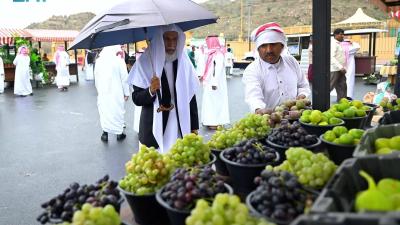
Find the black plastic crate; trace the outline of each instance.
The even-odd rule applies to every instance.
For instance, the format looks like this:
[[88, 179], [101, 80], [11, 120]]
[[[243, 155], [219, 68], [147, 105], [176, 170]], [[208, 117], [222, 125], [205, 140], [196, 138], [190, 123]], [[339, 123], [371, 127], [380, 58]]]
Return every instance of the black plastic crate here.
[[375, 140], [379, 138], [390, 138], [394, 136], [400, 135], [400, 124], [394, 124], [390, 125], [386, 125], [375, 127], [377, 128], [368, 129], [364, 134], [356, 148], [353, 154], [354, 157], [358, 157], [363, 156], [370, 154], [374, 154], [375, 150], [374, 143], [375, 145]]
[[400, 214], [389, 215], [384, 217], [372, 214], [365, 215], [342, 213], [327, 213], [329, 214], [320, 215], [316, 214], [312, 215], [303, 215], [299, 217], [290, 224], [292, 225], [400, 225]]
[[[358, 192], [367, 189], [367, 181], [359, 175], [359, 171], [363, 170], [373, 177], [376, 182], [384, 178], [389, 178], [400, 179], [400, 154], [392, 154], [388, 155], [369, 155], [365, 157], [346, 159], [337, 170], [335, 174], [328, 183], [312, 206], [311, 211], [313, 213], [344, 212], [357, 214], [354, 210], [354, 201]], [[378, 213], [380, 216], [386, 213]], [[361, 215], [366, 215], [365, 213], [361, 213]]]

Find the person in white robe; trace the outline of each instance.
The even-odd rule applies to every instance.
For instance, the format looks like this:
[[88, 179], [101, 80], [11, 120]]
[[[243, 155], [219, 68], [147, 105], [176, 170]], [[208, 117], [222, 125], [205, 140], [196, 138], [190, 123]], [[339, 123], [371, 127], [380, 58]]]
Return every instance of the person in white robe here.
[[225, 54], [225, 61], [226, 75], [228, 78], [231, 77], [231, 76], [233, 72], [234, 60], [234, 56], [232, 52], [231, 53], [231, 48], [228, 48], [226, 53]]
[[150, 45], [134, 65], [129, 75], [129, 84], [133, 85], [134, 91], [132, 94], [132, 99], [135, 105], [142, 106], [139, 129], [139, 139], [140, 143], [149, 147], [155, 147], [162, 153], [168, 152], [177, 139], [189, 133], [197, 133], [199, 125], [198, 120], [197, 104], [195, 94], [200, 84], [193, 66], [185, 49], [185, 35], [180, 28], [173, 24], [166, 26], [161, 26], [155, 29], [154, 34], [150, 41]]
[[86, 50], [85, 65], [85, 71], [86, 77], [85, 79], [89, 81], [92, 80], [94, 80], [94, 63], [95, 53], [90, 50]]
[[206, 38], [208, 50], [204, 74], [201, 79], [203, 83], [202, 113], [202, 124], [210, 129], [215, 129], [221, 125], [229, 124], [230, 120], [227, 88], [226, 73], [224, 52], [219, 42], [218, 37], [214, 36], [210, 36]]
[[123, 132], [125, 121], [124, 117], [125, 113], [125, 101], [127, 101], [130, 94], [129, 90], [129, 86], [127, 82], [128, 75], [124, 61], [117, 54], [121, 49], [120, 45], [106, 47], [100, 52], [99, 57], [96, 62], [95, 72], [95, 85], [98, 93], [97, 104], [100, 117], [100, 121], [103, 132], [101, 136], [101, 141], [108, 142], [108, 133], [115, 134], [117, 135], [117, 140], [123, 140], [127, 137]]
[[345, 52], [346, 68], [346, 72], [345, 77], [346, 75], [347, 91], [347, 97], [353, 98], [354, 96], [355, 75], [355, 55], [360, 48], [359, 44], [355, 42], [351, 42], [347, 40], [340, 42], [340, 44]]
[[14, 65], [16, 66], [15, 71], [14, 92], [14, 94], [20, 96], [24, 97], [28, 95], [32, 95], [32, 86], [30, 80], [30, 58], [28, 54], [28, 47], [24, 46], [20, 46], [18, 50], [18, 53], [13, 62]]
[[3, 62], [2, 58], [0, 56], [0, 93], [3, 93], [4, 91], [4, 86], [5, 74]]
[[204, 46], [202, 45], [197, 52], [196, 56], [195, 54], [196, 59], [196, 63], [197, 67], [196, 68], [196, 72], [199, 78], [200, 77], [203, 75], [205, 67], [205, 53]]
[[64, 46], [59, 46], [55, 54], [55, 60], [57, 73], [56, 78], [56, 84], [59, 90], [62, 91], [67, 91], [70, 84], [70, 77], [69, 70], [70, 58], [68, 54], [65, 50]]
[[252, 113], [262, 113], [264, 108], [268, 108], [272, 109], [287, 100], [301, 99], [309, 96], [311, 92], [306, 76], [302, 73], [299, 65], [296, 59], [289, 54], [282, 54], [286, 45], [286, 37], [280, 25], [276, 23], [267, 23], [256, 28], [252, 33], [252, 38], [255, 43], [259, 57], [246, 68], [243, 75], [243, 82], [245, 86], [245, 101], [249, 106]]

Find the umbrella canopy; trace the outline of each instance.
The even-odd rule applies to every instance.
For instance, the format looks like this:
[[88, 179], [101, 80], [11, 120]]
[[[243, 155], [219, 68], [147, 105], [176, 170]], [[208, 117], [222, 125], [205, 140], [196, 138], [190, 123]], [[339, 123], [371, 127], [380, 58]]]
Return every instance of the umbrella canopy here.
[[155, 27], [164, 25], [175, 24], [185, 31], [216, 22], [217, 18], [214, 14], [195, 3], [189, 0], [130, 0], [115, 6], [92, 19], [82, 30], [71, 45], [70, 49], [88, 49], [99, 48], [110, 45], [130, 43], [147, 39], [151, 39]]

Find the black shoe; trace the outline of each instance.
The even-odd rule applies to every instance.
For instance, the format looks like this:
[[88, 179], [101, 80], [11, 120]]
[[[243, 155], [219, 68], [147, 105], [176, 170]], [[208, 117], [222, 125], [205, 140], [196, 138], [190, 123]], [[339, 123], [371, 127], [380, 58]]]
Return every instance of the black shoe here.
[[108, 142], [108, 133], [107, 132], [103, 132], [103, 134], [101, 136], [101, 140], [104, 142]]
[[28, 94], [31, 96], [33, 96], [33, 93]]
[[126, 134], [122, 133], [122, 134], [117, 135], [117, 140], [120, 141], [124, 140], [126, 138]]

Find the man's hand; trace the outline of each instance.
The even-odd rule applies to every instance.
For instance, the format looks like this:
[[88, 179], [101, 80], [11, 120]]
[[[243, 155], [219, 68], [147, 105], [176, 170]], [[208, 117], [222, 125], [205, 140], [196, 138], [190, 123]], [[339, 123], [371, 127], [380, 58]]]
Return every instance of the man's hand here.
[[255, 110], [255, 114], [258, 114], [263, 115], [264, 113], [264, 109], [259, 108]]
[[217, 86], [212, 86], [212, 90], [217, 90]]
[[155, 94], [157, 90], [159, 90], [161, 85], [160, 84], [160, 79], [156, 76], [155, 75], [151, 78], [150, 91], [153, 95]]
[[198, 130], [192, 130], [191, 132], [197, 135], [198, 135]]
[[300, 94], [300, 95], [296, 97], [296, 100], [304, 99], [307, 97], [303, 94]]
[[339, 71], [344, 75], [345, 75], [347, 71], [346, 72], [346, 68], [345, 70], [344, 68]]
[[124, 96], [124, 100], [127, 101], [129, 98], [129, 96]]

